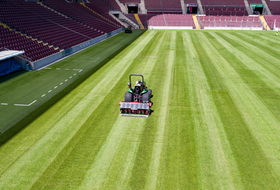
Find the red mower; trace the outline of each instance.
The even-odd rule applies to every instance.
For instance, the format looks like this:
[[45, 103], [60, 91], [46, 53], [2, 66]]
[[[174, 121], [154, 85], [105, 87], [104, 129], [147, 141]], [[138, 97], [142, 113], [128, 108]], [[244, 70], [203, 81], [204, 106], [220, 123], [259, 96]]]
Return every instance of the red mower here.
[[[151, 109], [150, 109], [153, 104], [150, 99], [153, 97], [151, 89], [147, 89], [147, 87], [143, 76], [138, 74], [131, 74], [129, 77], [129, 81], [128, 86], [129, 88], [125, 95], [125, 99], [124, 102], [120, 101], [120, 116], [125, 116], [144, 117], [148, 117], [151, 113]], [[135, 88], [131, 87], [131, 77], [133, 76], [137, 76], [143, 78], [141, 80], [137, 80], [135, 86], [133, 87]]]

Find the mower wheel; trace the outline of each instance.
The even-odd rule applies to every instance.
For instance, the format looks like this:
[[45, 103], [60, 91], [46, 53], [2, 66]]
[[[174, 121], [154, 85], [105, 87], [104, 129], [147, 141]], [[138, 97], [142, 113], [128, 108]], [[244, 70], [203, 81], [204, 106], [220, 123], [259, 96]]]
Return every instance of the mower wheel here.
[[151, 99], [153, 97], [152, 92], [151, 88], [150, 90], [149, 88], [148, 93], [150, 96]]
[[148, 92], [142, 95], [143, 104], [144, 103], [149, 103], [150, 101], [150, 93]]
[[127, 91], [125, 94], [125, 102], [132, 102], [133, 100], [133, 95], [129, 92]]

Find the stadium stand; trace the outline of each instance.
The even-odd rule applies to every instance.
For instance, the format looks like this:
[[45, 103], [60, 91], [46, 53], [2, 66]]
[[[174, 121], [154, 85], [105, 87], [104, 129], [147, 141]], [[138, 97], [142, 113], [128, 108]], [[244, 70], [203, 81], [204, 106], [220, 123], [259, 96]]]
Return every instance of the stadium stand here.
[[120, 2], [124, 4], [131, 3], [136, 3], [137, 4], [141, 2], [141, 0], [120, 0]]
[[[264, 17], [267, 23], [270, 28], [271, 29], [280, 28], [280, 15], [264, 15]], [[275, 27], [274, 25], [275, 22]]]
[[[95, 12], [94, 16], [97, 15], [96, 19], [100, 19], [106, 22], [110, 22], [107, 24], [113, 24], [118, 27], [119, 27], [119, 25], [115, 23], [115, 22], [109, 14], [108, 14], [110, 10], [113, 10], [114, 8], [108, 1], [98, 0], [93, 0], [93, 1], [89, 3], [85, 3], [85, 6], [89, 7], [89, 8]], [[79, 7], [78, 5], [77, 7]]]
[[1, 40], [0, 43], [0, 47], [5, 48], [12, 50], [24, 50], [25, 52], [25, 58], [26, 58], [30, 61], [34, 61], [48, 56], [55, 53], [59, 52], [60, 50], [53, 47], [49, 47], [49, 46], [37, 41], [20, 34], [13, 31], [8, 28], [4, 28], [4, 26], [0, 25], [0, 36]]
[[[101, 14], [104, 12], [108, 12], [110, 10], [114, 10], [114, 8], [109, 1], [105, 0], [92, 0], [88, 1], [91, 2], [86, 4], [93, 4], [94, 9]], [[98, 10], [102, 10], [103, 11], [98, 11]]]
[[91, 9], [89, 9], [82, 4], [76, 3], [65, 3], [65, 1], [61, 0], [49, 0], [45, 2], [44, 3], [44, 4], [57, 11], [65, 15], [66, 15], [76, 21], [86, 25], [92, 27], [97, 30], [99, 30], [107, 33], [117, 29], [121, 27], [112, 21], [105, 17], [105, 18], [100, 16], [100, 14], [95, 11], [95, 14], [93, 11], [94, 4], [88, 3], [86, 5], [93, 10], [89, 10]]
[[124, 15], [136, 24], [138, 25], [137, 20], [135, 18], [134, 14], [126, 14]]
[[198, 18], [200, 25], [201, 23], [202, 28], [208, 27], [215, 28], [223, 27], [238, 28], [253, 28], [251, 27], [258, 28], [262, 28], [262, 24], [258, 17], [256, 16], [199, 16]]
[[169, 14], [165, 14], [163, 15], [159, 15], [152, 17], [149, 21], [149, 26], [172, 26], [176, 27], [180, 26], [185, 27], [183, 26], [188, 27], [186, 26], [194, 28], [195, 26], [192, 16], [193, 15], [187, 15]]
[[168, 13], [177, 13], [181, 14], [182, 13], [182, 9], [180, 0], [172, 0], [174, 1], [166, 0], [145, 0], [145, 4], [148, 14], [150, 13], [151, 14]]
[[249, 5], [254, 4], [263, 4], [261, 0], [248, 0], [248, 3]]
[[149, 24], [149, 20], [154, 16], [159, 15], [157, 14], [138, 14], [139, 18], [144, 26], [146, 28], [147, 28]]
[[[1, 40], [1, 47], [17, 50], [24, 50], [28, 60], [33, 61], [43, 58], [60, 51], [74, 46], [120, 28], [120, 26], [110, 19], [109, 10], [114, 8], [111, 5], [101, 0], [95, 1], [96, 4], [88, 3], [92, 8], [99, 6], [98, 10], [103, 13], [102, 15], [92, 10], [83, 4], [75, 3], [68, 3], [63, 0], [49, 0], [44, 2], [54, 7], [54, 9], [40, 3], [34, 2], [27, 2], [23, 0], [11, 0], [6, 2], [0, 1], [0, 21], [13, 30], [13, 32], [1, 26], [1, 35], [10, 34], [8, 39]], [[20, 34], [15, 32], [20, 32]]]
[[[17, 1], [17, 2], [13, 4], [7, 3], [2, 4], [3, 11], [1, 8], [1, 15], [0, 20], [5, 22], [8, 26], [24, 33], [31, 37], [58, 47], [65, 49], [90, 39], [90, 37], [82, 35], [77, 32], [62, 26], [55, 22], [53, 22], [34, 13], [27, 9], [32, 4], [37, 7], [42, 6], [34, 2]], [[25, 5], [30, 4], [27, 6]]]
[[112, 10], [119, 11], [120, 9], [119, 5], [118, 4], [115, 0], [108, 0], [108, 1], [112, 7]]
[[243, 0], [226, 1], [222, 0], [210, 0], [212, 1], [206, 0], [201, 0], [202, 6], [203, 4], [204, 13], [208, 16], [212, 15], [213, 16], [247, 16], [248, 14]]
[[273, 16], [274, 15], [280, 15], [280, 1], [276, 1], [266, 0], [266, 2]]

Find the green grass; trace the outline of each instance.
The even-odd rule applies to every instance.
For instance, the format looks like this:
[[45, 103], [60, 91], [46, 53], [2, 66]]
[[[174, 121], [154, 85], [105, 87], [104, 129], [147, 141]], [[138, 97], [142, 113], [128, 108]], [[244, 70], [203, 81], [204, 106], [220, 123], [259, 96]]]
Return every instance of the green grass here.
[[[63, 94], [64, 98], [59, 98], [28, 123], [25, 128], [0, 147], [0, 189], [280, 189], [280, 183], [280, 63], [280, 40], [273, 32], [241, 31], [177, 31], [149, 30], [95, 72]], [[153, 90], [153, 114], [148, 118], [119, 117], [118, 107], [127, 89], [128, 77], [130, 73], [143, 74], [149, 88]], [[87, 50], [87, 54], [77, 54], [65, 61], [54, 64], [52, 68], [73, 68], [86, 66], [89, 54], [96, 54], [93, 50]], [[44, 70], [37, 73], [48, 71], [48, 75], [64, 75], [68, 71]]]
[[[119, 34], [91, 47], [84, 50], [58, 62], [55, 64], [38, 71], [28, 72], [18, 72], [6, 77], [1, 78], [0, 82], [0, 132], [5, 132], [0, 139], [0, 144], [23, 128], [56, 102], [68, 93], [88, 77], [105, 64], [116, 55], [129, 45], [142, 34], [145, 30], [139, 30], [129, 35], [123, 33]], [[29, 104], [35, 100], [38, 100], [31, 106], [23, 106], [25, 107], [14, 106], [14, 104]], [[1, 103], [7, 103], [8, 105], [2, 105]], [[17, 76], [18, 73], [22, 75]], [[49, 90], [53, 90], [50, 93]]]

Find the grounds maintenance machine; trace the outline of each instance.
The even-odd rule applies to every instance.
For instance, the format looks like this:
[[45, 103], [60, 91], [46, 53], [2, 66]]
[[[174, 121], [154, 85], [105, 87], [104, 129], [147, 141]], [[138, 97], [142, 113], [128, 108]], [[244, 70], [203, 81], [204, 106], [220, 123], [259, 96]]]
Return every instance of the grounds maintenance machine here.
[[[151, 109], [150, 109], [153, 104], [151, 101], [152, 96], [153, 97], [151, 89], [147, 89], [147, 87], [143, 76], [138, 74], [131, 74], [129, 77], [129, 81], [128, 85], [129, 89], [128, 90], [125, 94], [125, 98], [124, 102], [120, 101], [120, 116], [125, 116], [144, 117], [148, 117], [151, 113]], [[134, 89], [131, 85], [131, 77], [133, 76], [139, 77], [143, 78], [141, 80], [137, 80]]]

